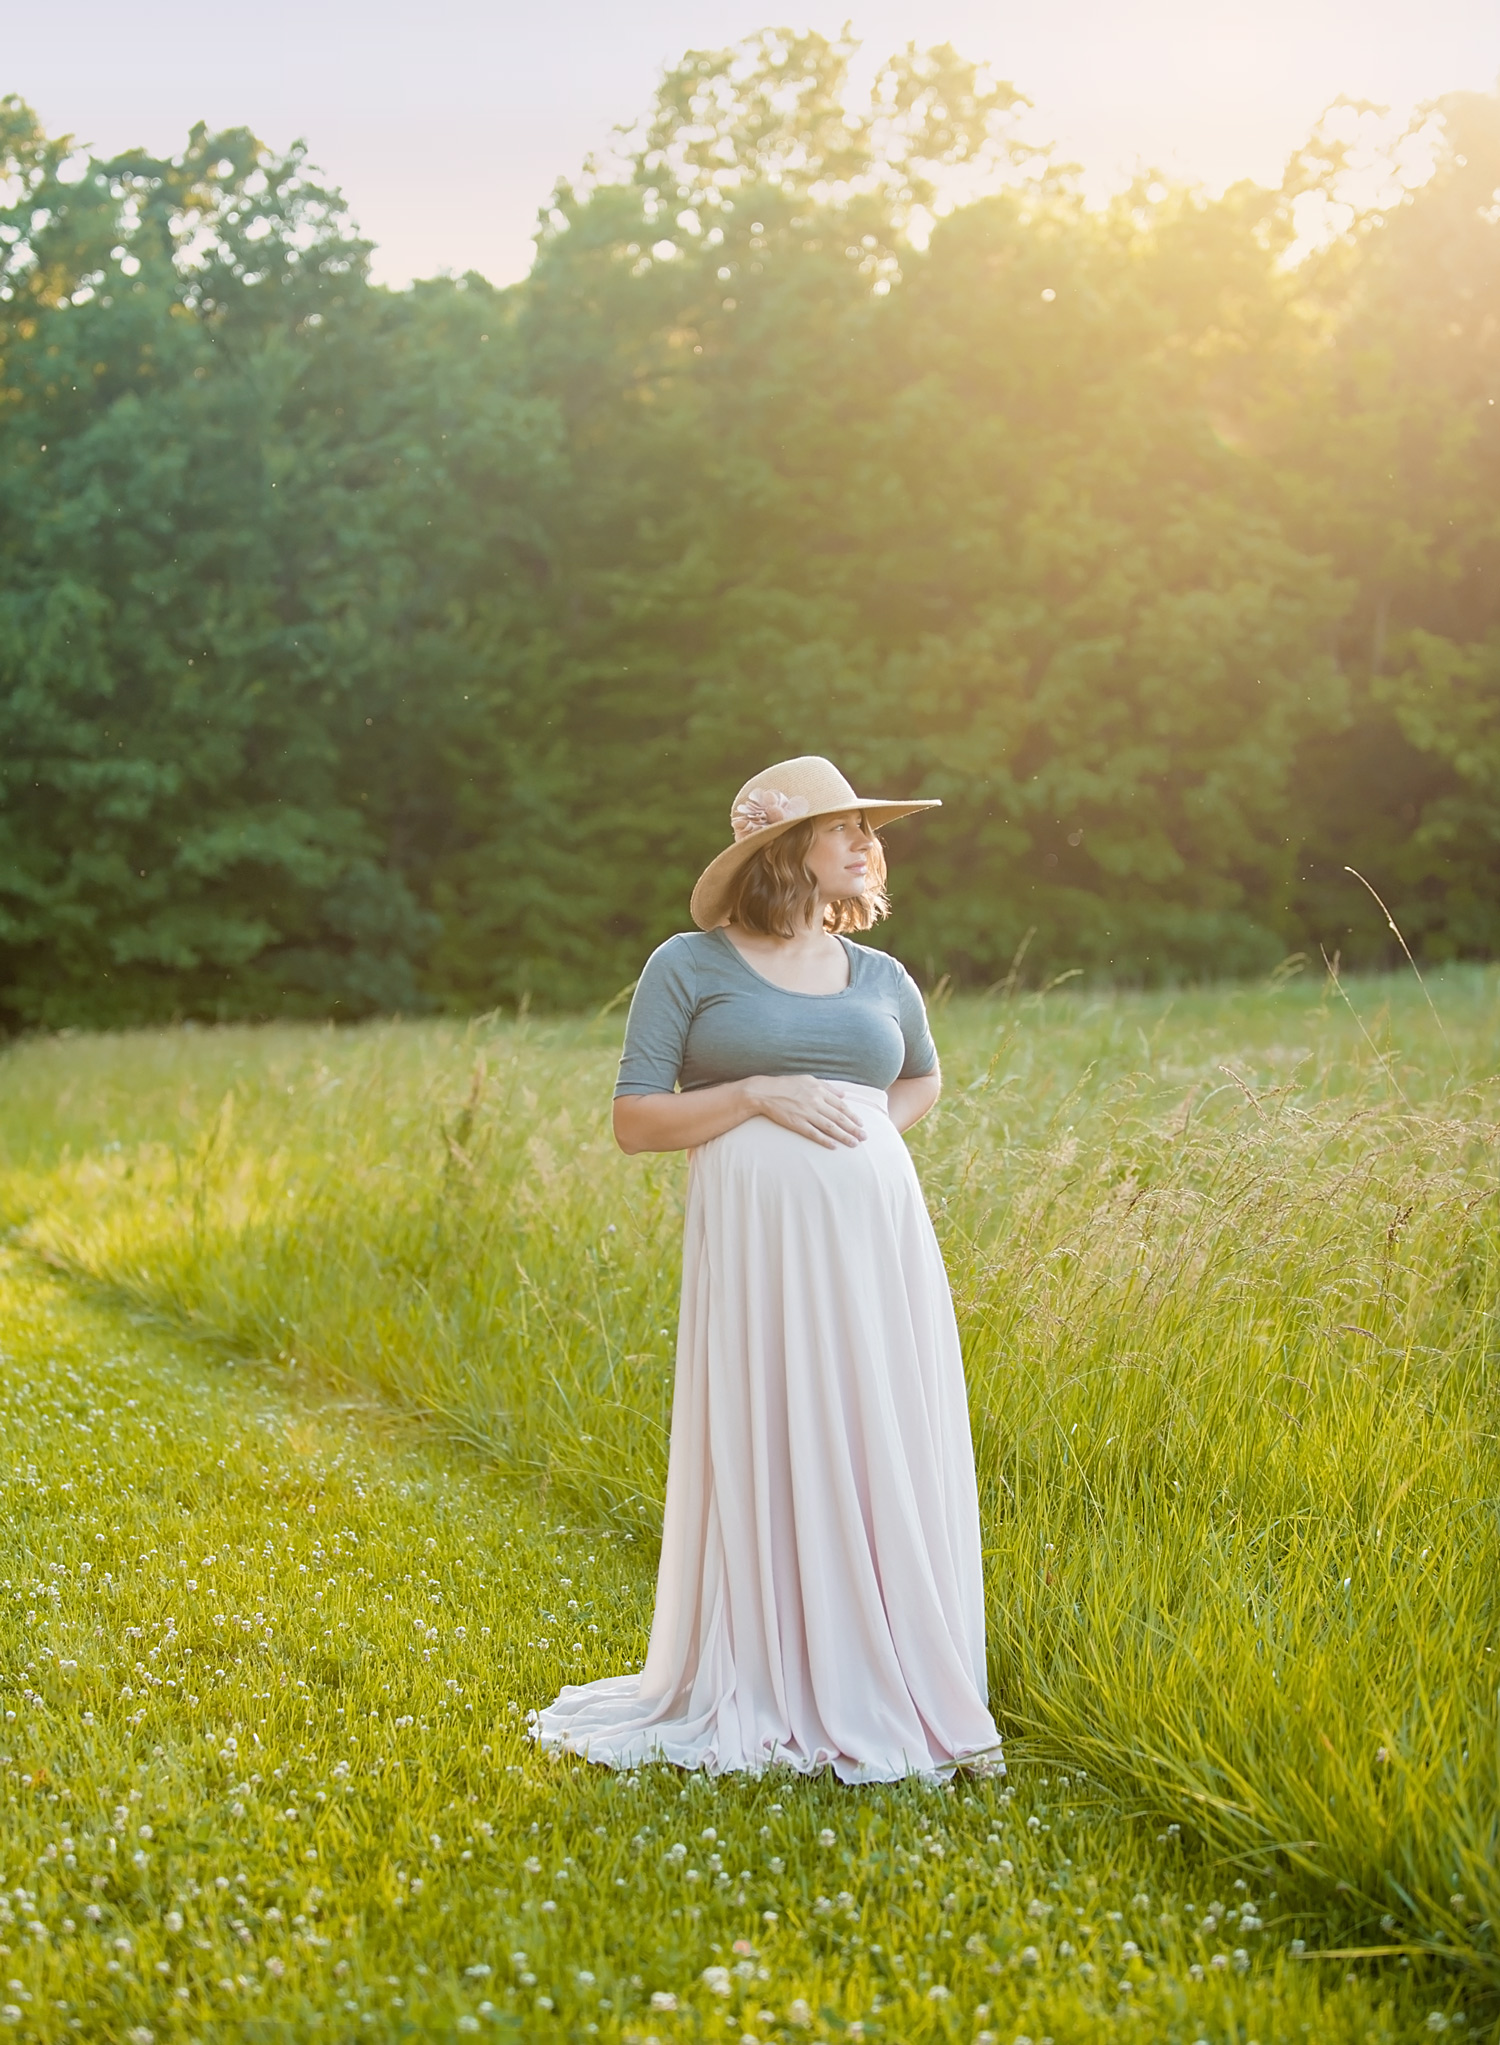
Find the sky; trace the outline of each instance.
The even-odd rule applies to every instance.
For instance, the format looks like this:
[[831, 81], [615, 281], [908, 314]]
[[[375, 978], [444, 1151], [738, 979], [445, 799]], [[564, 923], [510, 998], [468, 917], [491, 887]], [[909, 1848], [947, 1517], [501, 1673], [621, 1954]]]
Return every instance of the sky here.
[[0, 89], [28, 100], [47, 126], [105, 154], [134, 145], [172, 152], [194, 121], [251, 128], [273, 147], [301, 138], [377, 246], [375, 275], [387, 283], [472, 268], [503, 284], [526, 273], [537, 214], [558, 176], [571, 176], [647, 105], [662, 69], [689, 48], [720, 48], [767, 24], [838, 31], [848, 19], [870, 58], [947, 40], [1018, 86], [1036, 105], [1030, 126], [1085, 168], [1089, 189], [1100, 196], [1145, 165], [1219, 188], [1247, 174], [1271, 182], [1329, 101], [1342, 94], [1403, 110], [1451, 89], [1493, 90], [1500, 81], [1500, 0], [1029, 0], [842, 0], [793, 8], [784, 0], [370, 0], [261, 0], [253, 10], [205, 8], [199, 0], [69, 0], [65, 10], [0, 0]]

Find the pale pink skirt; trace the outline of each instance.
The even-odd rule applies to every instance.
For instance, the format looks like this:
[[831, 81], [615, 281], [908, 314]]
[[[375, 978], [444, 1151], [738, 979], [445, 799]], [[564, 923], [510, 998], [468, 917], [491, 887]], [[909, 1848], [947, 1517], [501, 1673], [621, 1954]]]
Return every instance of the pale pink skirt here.
[[712, 1772], [831, 1768], [846, 1782], [941, 1774], [968, 1758], [999, 1759], [987, 1694], [978, 1500], [959, 1342], [944, 1267], [912, 1162], [877, 1088], [844, 1087], [868, 1134], [863, 1145], [827, 1150], [758, 1117], [697, 1149], [691, 1160], [663, 1543], [648, 1656], [643, 1672], [565, 1688], [532, 1727], [540, 1744], [622, 1769], [655, 1759]]

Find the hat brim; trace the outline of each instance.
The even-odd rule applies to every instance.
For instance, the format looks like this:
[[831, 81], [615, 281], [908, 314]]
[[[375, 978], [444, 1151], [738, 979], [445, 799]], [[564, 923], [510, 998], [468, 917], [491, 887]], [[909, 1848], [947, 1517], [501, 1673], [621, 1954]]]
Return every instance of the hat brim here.
[[733, 844], [715, 857], [699, 876], [690, 900], [690, 913], [697, 928], [705, 930], [719, 928], [727, 919], [731, 889], [742, 868], [758, 850], [797, 825], [825, 815], [836, 815], [857, 808], [873, 831], [910, 814], [942, 806], [939, 798], [896, 802], [859, 798], [853, 801], [813, 808], [801, 816], [771, 826]]

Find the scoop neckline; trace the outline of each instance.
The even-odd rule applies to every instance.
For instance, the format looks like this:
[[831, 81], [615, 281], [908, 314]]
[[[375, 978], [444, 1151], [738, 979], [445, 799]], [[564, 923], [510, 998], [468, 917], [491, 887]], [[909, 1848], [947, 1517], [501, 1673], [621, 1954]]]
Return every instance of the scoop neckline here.
[[739, 950], [721, 926], [710, 934], [720, 939], [734, 958], [758, 982], [778, 993], [797, 999], [825, 1001], [843, 998], [853, 990], [855, 971], [854, 948], [848, 939], [841, 934], [837, 934], [837, 940], [845, 950], [849, 969], [849, 979], [844, 988], [825, 994], [815, 994], [782, 986], [759, 972]]

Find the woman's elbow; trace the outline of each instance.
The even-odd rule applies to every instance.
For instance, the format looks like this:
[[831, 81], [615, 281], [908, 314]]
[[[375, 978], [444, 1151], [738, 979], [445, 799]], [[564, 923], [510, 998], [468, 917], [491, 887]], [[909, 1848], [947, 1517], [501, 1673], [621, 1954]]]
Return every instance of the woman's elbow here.
[[638, 1096], [622, 1096], [613, 1103], [612, 1124], [616, 1145], [627, 1155], [634, 1155], [651, 1148], [648, 1125], [649, 1115], [645, 1098]]

